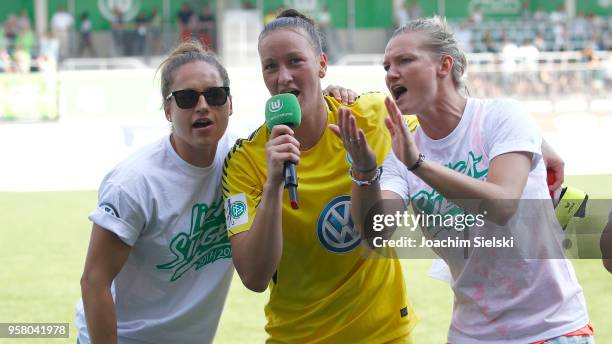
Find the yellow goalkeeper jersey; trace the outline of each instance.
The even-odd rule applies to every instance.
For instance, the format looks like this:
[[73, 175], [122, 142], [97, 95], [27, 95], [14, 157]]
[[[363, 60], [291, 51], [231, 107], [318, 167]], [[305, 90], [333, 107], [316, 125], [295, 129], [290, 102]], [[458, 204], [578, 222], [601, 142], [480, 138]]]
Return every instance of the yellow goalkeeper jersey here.
[[[359, 343], [408, 342], [408, 336], [417, 321], [408, 299], [399, 259], [367, 258], [369, 251], [360, 245], [361, 240], [350, 216], [351, 198], [351, 180], [348, 175], [350, 160], [341, 141], [327, 128], [316, 146], [301, 152], [300, 162], [297, 166], [299, 203], [300, 209], [292, 210], [285, 190], [282, 211], [283, 253], [277, 270], [270, 284], [270, 297], [266, 308], [268, 343]], [[266, 177], [266, 161], [265, 146], [270, 133], [264, 124], [247, 139], [238, 141], [226, 158], [222, 181], [229, 237], [250, 229], [256, 215]], [[369, 93], [362, 96], [350, 107], [376, 155], [379, 166], [390, 150], [390, 136], [384, 124], [384, 118], [387, 114], [382, 93]], [[328, 112], [328, 124], [337, 123], [337, 110], [340, 105], [334, 98], [326, 97]], [[412, 129], [417, 125], [414, 116], [409, 122]]]

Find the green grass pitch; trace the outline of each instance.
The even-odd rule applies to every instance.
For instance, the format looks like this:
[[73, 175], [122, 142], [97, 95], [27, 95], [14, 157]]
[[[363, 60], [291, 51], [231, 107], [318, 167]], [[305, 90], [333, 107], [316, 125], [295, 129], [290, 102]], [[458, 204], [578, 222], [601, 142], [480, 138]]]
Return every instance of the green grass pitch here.
[[[78, 192], [30, 193], [0, 193], [0, 322], [69, 322], [71, 327], [70, 339], [0, 339], [0, 343], [75, 343], [74, 314], [75, 304], [80, 296], [79, 280], [82, 270], [91, 228], [87, 215], [95, 205], [96, 195], [94, 191]], [[413, 333], [415, 343], [444, 343], [451, 313], [452, 293], [448, 286], [427, 276], [427, 272], [431, 264], [430, 260], [403, 260], [403, 264], [410, 298], [420, 319]], [[263, 307], [268, 293], [257, 294], [245, 289], [235, 275], [216, 338], [217, 343], [257, 343], [265, 340]], [[600, 260], [575, 260], [573, 263], [585, 292], [591, 320], [596, 332], [597, 343], [612, 343], [612, 329], [609, 312], [612, 301], [612, 275], [604, 270]], [[568, 177], [567, 183], [587, 191], [591, 197], [612, 199], [612, 188], [603, 186], [612, 184], [612, 175]]]

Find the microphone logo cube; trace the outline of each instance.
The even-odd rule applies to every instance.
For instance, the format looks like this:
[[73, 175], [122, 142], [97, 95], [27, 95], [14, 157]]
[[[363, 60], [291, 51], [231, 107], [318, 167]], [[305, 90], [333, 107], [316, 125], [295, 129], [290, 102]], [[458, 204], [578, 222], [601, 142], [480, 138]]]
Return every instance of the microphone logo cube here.
[[281, 99], [277, 99], [273, 100], [270, 100], [269, 103], [269, 111], [272, 112], [276, 112], [280, 110], [283, 106], [283, 103]]

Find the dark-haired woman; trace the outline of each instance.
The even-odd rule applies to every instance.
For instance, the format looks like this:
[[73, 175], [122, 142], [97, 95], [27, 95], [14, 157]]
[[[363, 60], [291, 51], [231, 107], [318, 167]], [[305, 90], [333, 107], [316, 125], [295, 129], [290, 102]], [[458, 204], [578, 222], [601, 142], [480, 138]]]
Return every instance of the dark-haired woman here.
[[[335, 136], [327, 125], [337, 123], [340, 102], [323, 95], [320, 81], [327, 72], [327, 57], [322, 51], [319, 35], [312, 22], [296, 11], [287, 10], [265, 26], [259, 37], [259, 53], [264, 81], [271, 95], [290, 92], [296, 95], [301, 107], [302, 121], [298, 129], [278, 124], [270, 132], [264, 124], [249, 139], [239, 141], [228, 156], [223, 176], [223, 184], [228, 231], [232, 245], [234, 264], [244, 284], [250, 289], [260, 292], [270, 287], [270, 299], [266, 307], [268, 343], [409, 343], [411, 331], [416, 322], [416, 317], [408, 300], [401, 266], [397, 259], [378, 259], [371, 257], [361, 244], [361, 239], [350, 216], [351, 179], [346, 175], [352, 161], [344, 150], [342, 141]], [[386, 113], [383, 94], [372, 93], [360, 96], [350, 107], [379, 157], [379, 164], [390, 149], [390, 139], [383, 122]], [[286, 160], [297, 163], [299, 209], [292, 209], [283, 190], [283, 166]]]
[[98, 205], [89, 216], [93, 227], [81, 282], [82, 304], [78, 304], [76, 322], [81, 343], [210, 343], [214, 336], [233, 273], [230, 245], [225, 228], [221, 193], [219, 187], [223, 161], [233, 141], [226, 132], [232, 105], [227, 72], [213, 55], [195, 43], [182, 43], [161, 65], [161, 90], [165, 115], [173, 128], [170, 134], [142, 149], [119, 164], [105, 176], [99, 190]]

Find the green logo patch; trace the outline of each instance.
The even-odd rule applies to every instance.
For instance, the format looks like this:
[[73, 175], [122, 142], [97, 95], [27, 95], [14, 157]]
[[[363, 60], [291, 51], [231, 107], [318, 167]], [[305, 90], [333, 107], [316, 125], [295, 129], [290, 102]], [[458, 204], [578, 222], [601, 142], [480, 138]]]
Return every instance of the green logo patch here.
[[206, 204], [196, 204], [192, 207], [191, 224], [191, 229], [189, 233], [183, 232], [176, 235], [171, 241], [169, 245], [169, 249], [175, 257], [172, 261], [164, 264], [157, 265], [157, 268], [163, 270], [173, 270], [174, 272], [170, 280], [173, 282], [177, 280], [192, 268], [197, 270], [220, 259], [227, 258], [231, 258], [232, 254], [231, 247], [227, 234], [223, 209], [223, 201], [220, 199], [209, 206]]

